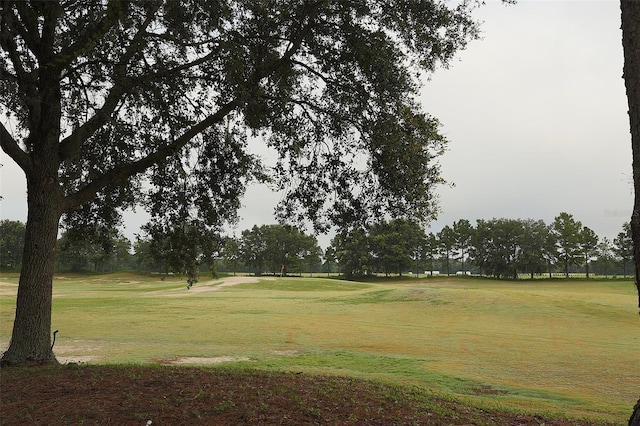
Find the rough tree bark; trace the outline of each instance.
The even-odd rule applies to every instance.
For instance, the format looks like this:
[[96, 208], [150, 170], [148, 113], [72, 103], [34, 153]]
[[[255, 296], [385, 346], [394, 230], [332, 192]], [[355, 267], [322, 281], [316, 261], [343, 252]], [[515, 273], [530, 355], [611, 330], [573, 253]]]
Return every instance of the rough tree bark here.
[[[1, 364], [17, 364], [30, 361], [39, 363], [56, 362], [52, 349], [51, 330], [52, 281], [55, 261], [55, 252], [59, 223], [62, 212], [63, 193], [57, 178], [60, 164], [58, 150], [60, 135], [61, 99], [57, 69], [50, 72], [43, 73], [38, 84], [40, 96], [30, 100], [38, 105], [39, 110], [31, 124], [31, 132], [27, 143], [35, 148], [32, 155], [24, 156], [21, 166], [25, 169], [27, 180], [27, 195], [28, 215], [25, 232], [25, 241], [20, 279], [16, 303], [16, 311], [11, 341], [9, 347], [2, 357]], [[52, 55], [53, 47], [45, 51]]]
[[55, 256], [55, 250], [60, 214], [59, 207], [60, 191], [55, 179], [45, 173], [40, 173], [40, 178], [31, 178], [28, 182], [28, 201], [29, 211], [25, 235], [25, 247], [16, 304], [16, 312], [11, 342], [1, 361], [6, 364], [18, 364], [25, 360], [39, 363], [56, 361], [52, 350], [51, 331], [52, 280]]
[[629, 426], [640, 426], [640, 399], [636, 404], [632, 415], [629, 421]]
[[638, 305], [640, 309], [640, 2], [632, 0], [622, 0], [621, 4], [622, 18], [622, 36], [624, 55], [624, 68], [623, 73], [626, 89], [628, 102], [632, 151], [632, 163], [634, 187], [634, 206], [631, 221], [632, 236], [634, 249], [635, 281], [638, 292]]
[[[635, 271], [635, 284], [638, 291], [638, 306], [640, 310], [640, 3], [636, 0], [621, 0], [622, 40], [624, 55], [624, 68], [623, 73], [626, 89], [628, 102], [632, 148], [632, 162], [634, 186], [634, 205], [631, 222]], [[629, 426], [640, 426], [640, 400], [638, 401], [629, 422]]]

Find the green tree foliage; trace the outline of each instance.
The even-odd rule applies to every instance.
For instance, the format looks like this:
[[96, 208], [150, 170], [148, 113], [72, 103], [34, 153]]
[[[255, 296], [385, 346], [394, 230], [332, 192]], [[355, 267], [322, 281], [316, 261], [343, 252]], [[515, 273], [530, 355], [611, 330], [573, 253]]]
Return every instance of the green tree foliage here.
[[136, 240], [133, 245], [134, 254], [133, 256], [136, 264], [140, 269], [151, 272], [167, 273], [167, 267], [154, 258], [151, 249], [151, 241], [137, 236]]
[[556, 259], [556, 253], [555, 238], [550, 228], [541, 220], [526, 219], [521, 221], [522, 231], [521, 237], [519, 242], [521, 251], [519, 255], [518, 263], [520, 270], [529, 273], [532, 279], [535, 274], [539, 274], [545, 271], [550, 271]]
[[569, 268], [584, 263], [588, 279], [590, 272], [590, 263], [596, 260], [602, 265], [609, 261], [610, 251], [602, 250], [595, 232], [574, 219], [572, 215], [564, 212], [556, 217], [552, 225], [548, 226], [541, 220], [504, 219], [478, 220], [472, 239], [471, 258], [475, 267], [485, 274], [505, 278], [516, 278], [520, 272], [526, 272], [532, 277], [545, 271], [551, 272], [557, 262], [561, 263], [565, 277], [569, 277]]
[[302, 241], [302, 248], [299, 252], [303, 260], [303, 266], [301, 267], [301, 271], [307, 271], [312, 274], [321, 268], [323, 257], [323, 250], [318, 244], [317, 238], [315, 236], [303, 234]]
[[[568, 271], [588, 261], [587, 278], [591, 273], [591, 262], [607, 275], [613, 263], [611, 242], [605, 238], [602, 245], [594, 231], [578, 222], [569, 214], [564, 213], [559, 215], [553, 225], [547, 225], [543, 220], [525, 219], [505, 219], [478, 220], [475, 227], [466, 220], [455, 221], [452, 226], [445, 225], [437, 235], [425, 233], [418, 224], [400, 220], [383, 221], [350, 233], [342, 233], [336, 236], [327, 252], [339, 259], [342, 270], [349, 277], [372, 273], [399, 274], [416, 266], [419, 272], [421, 266], [427, 270], [434, 270], [434, 263], [440, 261], [445, 265], [449, 274], [452, 265], [481, 274], [503, 279], [516, 279], [524, 272], [532, 279], [537, 275], [548, 273], [550, 278], [559, 266], [568, 277]], [[558, 242], [559, 230], [563, 231], [565, 241], [574, 241], [572, 262], [568, 265], [563, 260], [559, 247], [568, 247]], [[569, 228], [579, 234], [569, 234]], [[623, 232], [618, 240], [623, 241]]]
[[222, 248], [222, 238], [216, 231], [200, 227], [197, 219], [192, 220], [186, 219], [181, 223], [175, 224], [170, 222], [154, 221], [142, 226], [143, 236], [149, 242], [148, 251], [153, 263], [161, 266], [162, 272], [166, 273], [187, 274], [187, 288], [197, 283], [199, 272], [202, 266], [206, 266], [212, 275], [216, 275], [215, 266], [215, 260]]
[[332, 241], [330, 248], [331, 254], [339, 264], [343, 273], [348, 277], [362, 276], [373, 273], [396, 274], [400, 275], [415, 268], [418, 275], [425, 262], [429, 263], [431, 268], [437, 250], [435, 238], [429, 239], [422, 228], [418, 223], [402, 219], [393, 219], [388, 221], [380, 221], [364, 228], [338, 233]]
[[129, 240], [116, 230], [111, 229], [107, 230], [98, 228], [83, 227], [82, 232], [77, 229], [70, 229], [62, 234], [57, 244], [58, 250], [56, 258], [57, 268], [61, 270], [67, 270], [75, 272], [87, 271], [100, 272], [119, 270], [129, 265], [131, 245]]
[[519, 264], [522, 251], [523, 224], [521, 220], [507, 219], [492, 219], [490, 220], [478, 220], [473, 239], [473, 247], [471, 254], [474, 263], [484, 274], [493, 276], [497, 278], [517, 278]]
[[[596, 253], [598, 266], [604, 271], [605, 276], [608, 276], [615, 261], [614, 246], [610, 239], [604, 236], [599, 242], [596, 248]], [[624, 271], [624, 272], [626, 276], [626, 271]]]
[[235, 237], [226, 237], [224, 240], [224, 245], [222, 250], [222, 254], [227, 270], [231, 270], [235, 277], [238, 264], [240, 260], [240, 247], [238, 239], [234, 236]]
[[439, 253], [446, 261], [446, 267], [447, 275], [450, 275], [451, 272], [450, 267], [450, 261], [453, 255], [454, 251], [456, 247], [456, 235], [452, 228], [448, 225], [445, 225], [437, 234], [437, 238]]
[[439, 252], [439, 247], [436, 235], [431, 232], [426, 235], [425, 242], [423, 249], [423, 260], [427, 270], [432, 274], [434, 270], [434, 262]]
[[335, 258], [339, 265], [345, 277], [349, 279], [366, 275], [373, 272], [372, 262], [373, 262], [369, 236], [366, 230], [361, 228], [356, 228], [348, 231], [344, 230], [336, 235], [331, 241], [331, 245], [335, 254]]
[[239, 256], [246, 265], [252, 268], [255, 275], [260, 275], [264, 272], [266, 251], [267, 250], [266, 239], [262, 233], [263, 229], [262, 227], [255, 226], [250, 230], [243, 230], [241, 234], [239, 245]]
[[[54, 359], [50, 345], [52, 281], [56, 240], [61, 216], [75, 212], [87, 223], [110, 225], [122, 209], [142, 200], [153, 218], [147, 230], [154, 241], [165, 235], [171, 247], [188, 242], [185, 236], [218, 232], [225, 221], [233, 221], [248, 179], [266, 179], [257, 159], [247, 152], [246, 135], [257, 134], [280, 154], [273, 182], [287, 192], [279, 214], [293, 218], [307, 217], [321, 230], [333, 223], [342, 226], [384, 213], [426, 221], [434, 212], [431, 188], [442, 181], [435, 157], [441, 153], [445, 140], [438, 132], [438, 121], [422, 112], [417, 103], [420, 77], [446, 63], [479, 32], [470, 15], [473, 5], [464, 1], [455, 5], [429, 0], [324, 2], [320, 1], [125, 1], [82, 2], [4, 0], [0, 5], [1, 110], [13, 125], [0, 124], [0, 145], [27, 176], [28, 210], [25, 244], [11, 347], [3, 354], [3, 363]], [[170, 265], [192, 273], [195, 262], [183, 256], [199, 254], [198, 248], [187, 245], [174, 250], [180, 257]]]
[[580, 251], [582, 255], [584, 261], [585, 267], [586, 277], [589, 278], [589, 266], [590, 262], [596, 258], [598, 253], [598, 245], [599, 239], [595, 232], [591, 229], [585, 226], [581, 230], [579, 236], [579, 241]]
[[330, 245], [330, 246], [325, 249], [324, 256], [325, 264], [327, 275], [330, 275], [333, 271], [333, 265], [337, 263], [336, 252], [334, 247]]
[[616, 257], [623, 267], [623, 273], [626, 278], [627, 272], [627, 266], [632, 263], [634, 259], [633, 252], [633, 243], [631, 231], [631, 227], [629, 222], [625, 222], [623, 225], [623, 230], [617, 235], [613, 241], [614, 248], [613, 249]]
[[19, 221], [15, 221], [6, 219], [1, 221], [0, 222], [0, 269], [12, 271], [20, 268], [22, 261], [24, 246], [25, 228], [25, 224]]
[[456, 252], [456, 259], [461, 262], [462, 273], [465, 274], [465, 262], [468, 256], [473, 235], [474, 229], [470, 222], [465, 219], [460, 219], [460, 220], [453, 222], [452, 228], [455, 241], [454, 248]]
[[554, 220], [552, 227], [552, 231], [555, 237], [558, 250], [558, 258], [564, 266], [565, 277], [569, 277], [569, 266], [577, 264], [581, 261], [582, 257], [580, 239], [582, 228], [582, 223], [574, 219], [572, 215], [562, 211]]
[[269, 272], [273, 274], [302, 272], [306, 267], [311, 270], [319, 264], [321, 251], [315, 236], [305, 234], [295, 227], [279, 225], [264, 225], [259, 227], [255, 226], [250, 230], [243, 230], [238, 248], [240, 258], [251, 267], [256, 275], [260, 275], [265, 272]]
[[374, 265], [388, 276], [390, 272], [401, 275], [415, 265], [420, 258], [420, 254], [425, 243], [426, 236], [421, 226], [415, 222], [399, 219], [384, 221], [372, 225], [369, 229], [369, 235], [371, 251], [373, 258]]

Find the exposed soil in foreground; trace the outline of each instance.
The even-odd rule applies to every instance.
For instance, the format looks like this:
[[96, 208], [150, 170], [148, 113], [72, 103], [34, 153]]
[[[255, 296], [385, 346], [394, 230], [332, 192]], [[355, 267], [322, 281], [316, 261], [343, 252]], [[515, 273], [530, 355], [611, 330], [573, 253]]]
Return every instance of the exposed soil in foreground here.
[[491, 425], [591, 425], [597, 423], [483, 410], [434, 396], [425, 391], [391, 386], [349, 378], [315, 376], [291, 373], [274, 373], [257, 371], [168, 366], [98, 366], [70, 364], [59, 366], [3, 368], [0, 372], [0, 424], [58, 425], [75, 424], [95, 425], [328, 425]]

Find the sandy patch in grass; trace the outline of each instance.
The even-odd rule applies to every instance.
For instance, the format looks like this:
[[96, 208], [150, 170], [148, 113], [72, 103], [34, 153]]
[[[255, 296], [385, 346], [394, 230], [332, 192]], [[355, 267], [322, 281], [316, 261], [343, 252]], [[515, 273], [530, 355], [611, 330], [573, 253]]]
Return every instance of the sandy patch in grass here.
[[[148, 296], [166, 296], [170, 297], [185, 296], [192, 294], [200, 294], [218, 291], [224, 288], [240, 284], [252, 283], [256, 283], [262, 280], [272, 280], [276, 278], [272, 277], [239, 276], [232, 276], [221, 279], [205, 281], [196, 283], [191, 289], [186, 289], [186, 282], [184, 288], [177, 289], [154, 291], [145, 294]], [[0, 296], [14, 296], [17, 294], [18, 284], [4, 282], [0, 282]], [[130, 281], [126, 284], [135, 284], [142, 283], [142, 281]], [[54, 295], [59, 295], [58, 293], [54, 292]], [[64, 277], [55, 277], [58, 279]]]
[[[177, 365], [200, 364], [200, 365], [207, 364], [218, 364], [227, 362], [250, 361], [250, 358], [246, 357], [220, 356], [215, 357], [179, 357], [164, 359], [156, 361], [162, 364]], [[299, 352], [295, 350], [283, 350], [281, 351], [274, 351], [275, 354], [279, 356], [296, 356]]]
[[86, 363], [92, 361], [104, 361], [106, 357], [99, 355], [91, 355], [91, 353], [100, 353], [100, 347], [95, 345], [91, 345], [84, 341], [75, 339], [71, 340], [67, 340], [66, 342], [57, 342], [54, 346], [54, 352], [59, 363], [63, 364], [72, 363]]
[[100, 357], [94, 356], [56, 356], [57, 361], [62, 364], [77, 363], [85, 363], [101, 359]]
[[16, 284], [5, 282], [0, 282], [0, 296], [13, 296], [17, 294], [18, 284]]
[[193, 364], [218, 364], [227, 362], [244, 361], [249, 361], [250, 359], [246, 357], [217, 356], [219, 357], [179, 357], [168, 359], [162, 359], [158, 361], [162, 364], [178, 365]]
[[189, 290], [190, 292], [195, 293], [201, 293], [205, 292], [218, 291], [223, 288], [232, 286], [240, 284], [252, 283], [256, 283], [262, 280], [273, 280], [273, 277], [240, 276], [233, 276], [231, 277], [226, 277], [221, 280], [214, 280], [201, 283], [198, 283]]
[[294, 356], [298, 355], [299, 352], [296, 350], [278, 350], [273, 353], [279, 356]]
[[200, 294], [218, 291], [226, 287], [230, 287], [235, 285], [251, 283], [256, 283], [263, 280], [272, 280], [276, 278], [272, 277], [240, 276], [232, 276], [221, 279], [199, 282], [189, 289], [186, 288], [186, 283], [184, 288], [179, 289], [163, 290], [147, 293], [148, 296], [165, 296], [169, 297], [186, 296], [194, 294]]

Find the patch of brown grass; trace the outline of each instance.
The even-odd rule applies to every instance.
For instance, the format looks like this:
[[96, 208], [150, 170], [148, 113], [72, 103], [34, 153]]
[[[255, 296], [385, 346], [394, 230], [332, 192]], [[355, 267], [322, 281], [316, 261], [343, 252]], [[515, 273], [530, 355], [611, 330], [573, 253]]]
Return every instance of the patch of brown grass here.
[[358, 424], [379, 425], [593, 425], [590, 421], [544, 418], [540, 416], [482, 410], [411, 388], [395, 387], [357, 379], [259, 371], [166, 366], [96, 366], [69, 364], [60, 366], [2, 368], [0, 376], [0, 424], [61, 425], [67, 424], [162, 425], [344, 425]]

